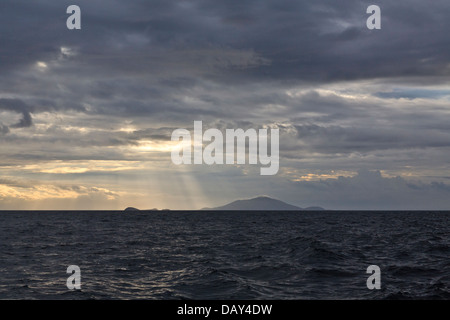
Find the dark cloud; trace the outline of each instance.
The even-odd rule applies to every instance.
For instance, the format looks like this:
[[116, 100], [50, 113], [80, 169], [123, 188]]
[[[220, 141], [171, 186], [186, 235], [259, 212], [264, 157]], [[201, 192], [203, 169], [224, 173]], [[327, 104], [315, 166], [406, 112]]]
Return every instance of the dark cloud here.
[[14, 128], [23, 128], [30, 127], [32, 124], [32, 120], [31, 116], [29, 112], [23, 111], [22, 114], [23, 117], [22, 118], [19, 122], [11, 126]]
[[[19, 128], [30, 127], [32, 124], [32, 118], [30, 112], [34, 109], [29, 106], [22, 101], [17, 99], [0, 99], [0, 110], [6, 110], [21, 113], [22, 117], [18, 123], [10, 125], [10, 127], [15, 128]], [[4, 127], [2, 131], [6, 133], [10, 131], [3, 125]]]
[[[78, 5], [82, 8], [83, 20], [82, 30], [78, 32], [65, 29], [66, 9], [70, 1], [20, 1], [4, 0], [0, 17], [8, 27], [1, 30], [0, 37], [10, 45], [2, 48], [2, 68], [9, 69], [13, 66], [28, 65], [60, 55], [60, 46], [76, 46], [84, 60], [111, 71], [128, 73], [163, 72], [189, 68], [190, 72], [204, 72], [215, 65], [221, 71], [208, 74], [214, 79], [257, 79], [279, 79], [324, 81], [357, 79], [361, 78], [436, 75], [448, 75], [449, 50], [444, 30], [448, 30], [450, 24], [445, 14], [448, 4], [445, 0], [426, 3], [419, 1], [389, 1], [381, 0], [377, 3], [382, 9], [382, 30], [368, 31], [364, 24], [368, 16], [365, 11], [369, 4], [354, 0], [342, 2], [328, 0], [319, 2], [286, 0], [270, 1], [214, 1], [196, 0], [171, 3], [164, 1], [135, 1], [131, 4], [115, 1], [78, 1]], [[238, 52], [254, 52], [256, 57], [252, 61], [220, 54], [232, 48]]]

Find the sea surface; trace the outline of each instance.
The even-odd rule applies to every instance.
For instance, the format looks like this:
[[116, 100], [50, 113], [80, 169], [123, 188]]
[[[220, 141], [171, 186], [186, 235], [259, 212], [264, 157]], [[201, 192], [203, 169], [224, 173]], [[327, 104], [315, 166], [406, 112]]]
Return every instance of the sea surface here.
[[[118, 211], [40, 212], [14, 212], [2, 211], [0, 215], [0, 299], [284, 299], [450, 299], [450, 212], [353, 212], [335, 211], [313, 212], [142, 212], [123, 213]], [[69, 265], [78, 265], [81, 271], [81, 290], [70, 291], [66, 285]], [[381, 271], [381, 290], [368, 290], [366, 283], [370, 274], [366, 273], [368, 265], [378, 265]]]

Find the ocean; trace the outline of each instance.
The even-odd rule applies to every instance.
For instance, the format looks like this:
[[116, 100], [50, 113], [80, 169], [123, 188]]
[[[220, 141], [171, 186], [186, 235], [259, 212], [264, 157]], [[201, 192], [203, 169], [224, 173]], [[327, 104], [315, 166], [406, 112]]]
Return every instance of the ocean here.
[[[293, 299], [450, 299], [450, 212], [317, 211], [313, 212], [240, 212], [170, 211], [160, 212], [80, 211], [19, 212], [1, 211], [0, 216], [0, 299], [264, 299], [288, 300]], [[66, 285], [69, 265], [78, 265], [81, 272], [81, 290], [69, 290]], [[366, 283], [371, 274], [366, 273], [369, 265], [377, 265], [380, 269], [381, 289], [369, 290]]]

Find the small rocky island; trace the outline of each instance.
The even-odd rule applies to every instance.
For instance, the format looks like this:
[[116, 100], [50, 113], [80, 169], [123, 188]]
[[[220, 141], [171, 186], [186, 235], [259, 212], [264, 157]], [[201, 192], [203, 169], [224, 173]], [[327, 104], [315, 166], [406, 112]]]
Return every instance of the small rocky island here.
[[160, 210], [156, 208], [151, 209], [147, 209], [143, 210], [133, 207], [126, 207], [128, 208], [124, 209], [124, 212], [129, 213], [145, 212], [154, 211], [170, 211], [170, 209], [164, 209]]

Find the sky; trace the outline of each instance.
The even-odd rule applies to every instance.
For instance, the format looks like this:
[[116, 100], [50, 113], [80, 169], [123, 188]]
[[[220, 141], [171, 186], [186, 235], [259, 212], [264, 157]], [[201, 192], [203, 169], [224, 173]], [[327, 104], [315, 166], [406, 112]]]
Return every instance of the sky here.
[[[327, 209], [414, 210], [450, 210], [450, 31], [450, 2], [446, 0], [307, 1], [299, 0], [144, 0], [70, 0], [2, 0], [0, 4], [0, 203], [0, 210], [21, 209], [116, 210], [131, 206], [143, 209], [196, 209], [223, 205], [234, 200], [267, 195], [301, 207], [321, 206]], [[204, 129], [278, 128], [280, 135], [280, 168], [275, 176], [260, 176], [260, 165], [176, 165], [171, 162], [172, 132], [179, 128], [193, 129], [194, 121], [202, 120]], [[381, 7], [381, 30], [368, 30], [366, 8], [373, 4]], [[81, 30], [68, 30], [66, 8], [74, 4], [81, 8]]]

